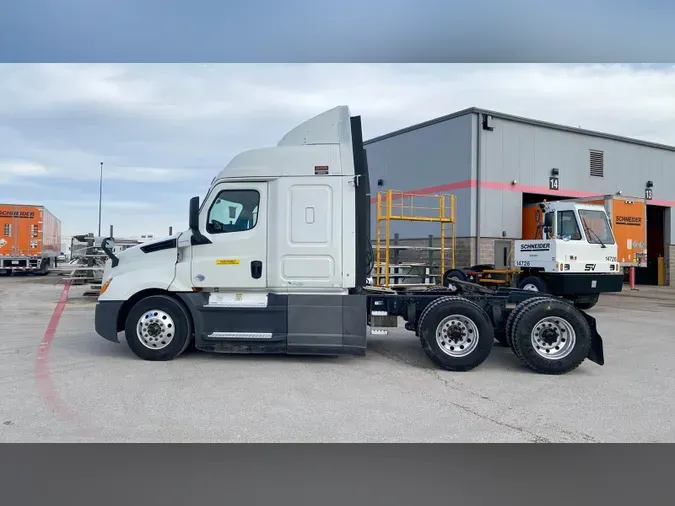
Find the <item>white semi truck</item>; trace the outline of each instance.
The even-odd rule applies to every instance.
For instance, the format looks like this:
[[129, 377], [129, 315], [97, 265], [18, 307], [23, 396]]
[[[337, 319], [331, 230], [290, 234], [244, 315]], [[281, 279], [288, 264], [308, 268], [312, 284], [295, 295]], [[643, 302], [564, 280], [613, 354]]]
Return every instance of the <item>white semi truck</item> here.
[[197, 350], [227, 353], [277, 353], [338, 356], [365, 355], [368, 327], [374, 333], [385, 333], [402, 318], [419, 339], [429, 359], [446, 370], [463, 371], [478, 367], [491, 353], [496, 333], [508, 333], [514, 353], [534, 371], [559, 375], [575, 368], [587, 358], [601, 366], [604, 362], [602, 341], [593, 318], [565, 300], [525, 290], [505, 288], [492, 289], [469, 283], [457, 283], [451, 287], [417, 288], [401, 292], [366, 286], [373, 262], [370, 234], [370, 184], [359, 116], [351, 117], [347, 106], [339, 106], [309, 120], [287, 133], [276, 146], [241, 153], [214, 179], [200, 206], [199, 197], [190, 199], [189, 230], [114, 253], [112, 240], [103, 243], [109, 256], [95, 313], [95, 329], [100, 336], [116, 343], [122, 331], [132, 351], [144, 360], [172, 360], [192, 345]]

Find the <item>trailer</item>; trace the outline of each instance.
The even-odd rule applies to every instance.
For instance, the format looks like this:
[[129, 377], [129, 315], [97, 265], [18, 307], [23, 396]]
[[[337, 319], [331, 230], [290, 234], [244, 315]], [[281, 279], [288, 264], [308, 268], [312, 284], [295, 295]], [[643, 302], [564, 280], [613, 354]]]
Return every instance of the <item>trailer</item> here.
[[43, 206], [11, 204], [0, 204], [0, 273], [10, 275], [14, 272], [28, 272], [44, 275], [48, 274], [51, 267], [56, 267], [61, 250], [61, 222], [47, 209]]
[[95, 312], [95, 330], [102, 338], [118, 343], [121, 331], [134, 355], [148, 361], [175, 360], [190, 346], [205, 352], [257, 354], [348, 355], [365, 356], [368, 334], [385, 334], [403, 319], [406, 328], [416, 335], [429, 359], [444, 370], [467, 371], [482, 365], [493, 348], [495, 337], [504, 334], [516, 356], [536, 373], [565, 374], [587, 359], [604, 365], [603, 346], [594, 318], [558, 297], [508, 287], [493, 289], [469, 283], [456, 283], [449, 287], [406, 287], [400, 290], [367, 285], [375, 261], [370, 238], [370, 182], [359, 116], [351, 117], [348, 107], [340, 106], [314, 117], [288, 132], [276, 146], [237, 154], [212, 182], [204, 199], [192, 197], [189, 208], [189, 229], [164, 239], [155, 240], [115, 253], [112, 237], [101, 244], [108, 256]]

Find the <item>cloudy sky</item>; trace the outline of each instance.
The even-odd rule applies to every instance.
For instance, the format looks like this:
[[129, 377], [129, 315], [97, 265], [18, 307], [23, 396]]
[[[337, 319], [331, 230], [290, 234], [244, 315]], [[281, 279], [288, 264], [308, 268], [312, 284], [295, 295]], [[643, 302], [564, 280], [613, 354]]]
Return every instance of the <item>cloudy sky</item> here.
[[166, 234], [170, 225], [176, 231], [187, 227], [188, 198], [195, 195], [203, 196], [212, 178], [239, 151], [275, 144], [288, 129], [311, 116], [340, 104], [350, 105], [353, 113], [362, 115], [365, 139], [472, 106], [675, 145], [675, 67], [664, 65], [510, 65], [428, 64], [424, 65], [362, 64], [95, 64], [0, 64], [0, 202], [44, 204], [62, 220], [64, 235], [97, 231], [99, 163], [104, 161], [103, 210], [103, 232], [113, 223], [117, 237], [147, 233]]

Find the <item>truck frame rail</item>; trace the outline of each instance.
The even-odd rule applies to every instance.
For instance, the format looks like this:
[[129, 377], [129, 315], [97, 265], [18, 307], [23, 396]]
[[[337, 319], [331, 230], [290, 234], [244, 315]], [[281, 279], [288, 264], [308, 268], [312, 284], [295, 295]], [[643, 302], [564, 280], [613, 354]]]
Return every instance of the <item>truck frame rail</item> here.
[[586, 358], [599, 365], [604, 365], [603, 343], [594, 318], [576, 307], [568, 300], [558, 297], [515, 288], [500, 287], [493, 289], [473, 283], [454, 280], [451, 286], [417, 287], [389, 291], [373, 289], [366, 290], [368, 303], [368, 324], [373, 334], [387, 334], [388, 330], [399, 326], [399, 319], [403, 319], [406, 330], [413, 331], [420, 340], [425, 353], [434, 364], [449, 371], [467, 371], [481, 365], [491, 353], [495, 339], [507, 347], [528, 367], [536, 372], [546, 374], [563, 374], [577, 368]]

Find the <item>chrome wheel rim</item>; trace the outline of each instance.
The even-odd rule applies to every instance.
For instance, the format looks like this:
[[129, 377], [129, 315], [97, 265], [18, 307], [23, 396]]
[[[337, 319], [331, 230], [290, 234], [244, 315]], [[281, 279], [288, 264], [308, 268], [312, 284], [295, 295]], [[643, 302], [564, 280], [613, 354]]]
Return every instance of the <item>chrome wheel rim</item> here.
[[172, 318], [165, 312], [161, 310], [152, 310], [144, 313], [139, 319], [136, 326], [138, 339], [147, 349], [158, 350], [163, 349], [171, 343], [175, 335], [175, 324]]
[[436, 341], [441, 350], [446, 354], [452, 357], [457, 358], [465, 357], [474, 351], [478, 344], [479, 336], [479, 332], [475, 323], [469, 318], [463, 315], [454, 314], [444, 318], [438, 325], [436, 331]]
[[551, 360], [559, 360], [569, 355], [575, 347], [576, 341], [576, 334], [571, 324], [566, 320], [562, 318], [553, 316], [542, 318], [534, 327], [531, 333], [531, 343], [536, 353], [542, 357]]
[[524, 285], [523, 289], [525, 290], [538, 292], [539, 291], [535, 285], [531, 283], [527, 283], [529, 284]]

